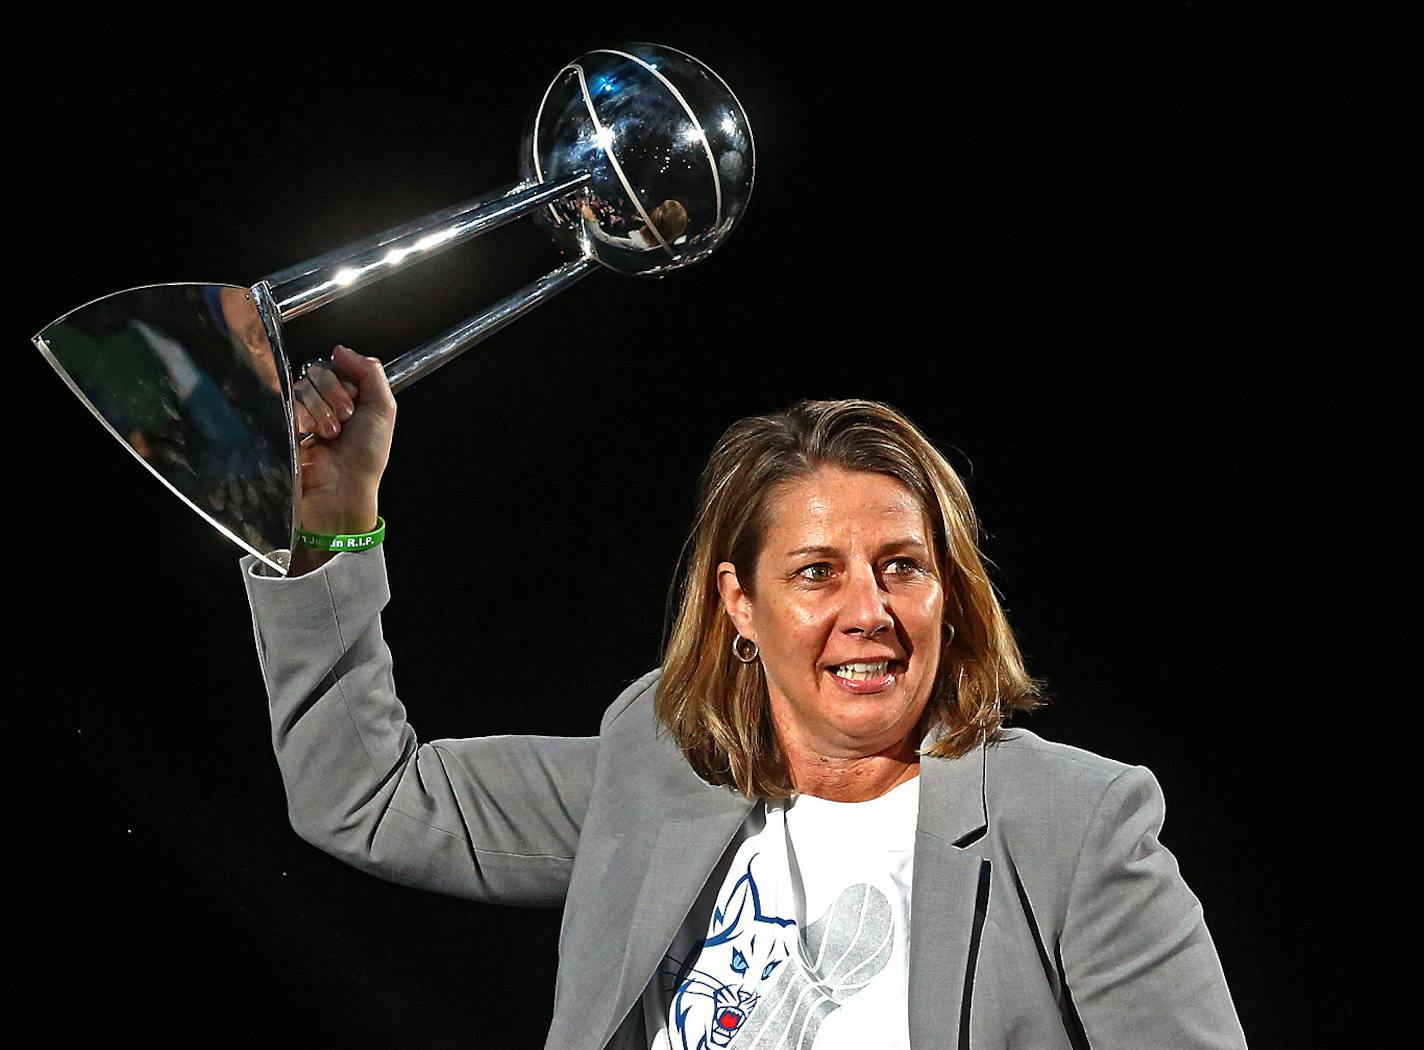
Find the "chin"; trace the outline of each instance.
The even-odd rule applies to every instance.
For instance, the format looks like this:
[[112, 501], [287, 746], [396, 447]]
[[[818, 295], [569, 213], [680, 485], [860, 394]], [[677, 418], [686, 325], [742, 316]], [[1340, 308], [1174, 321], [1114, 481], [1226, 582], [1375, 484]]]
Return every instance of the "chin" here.
[[773, 688], [772, 706], [779, 729], [828, 755], [868, 755], [889, 751], [908, 741], [911, 748], [919, 747], [920, 739], [916, 732], [929, 697], [912, 699], [921, 687], [918, 681], [905, 681], [899, 676], [885, 688], [862, 692], [849, 691], [823, 674], [813, 688], [798, 694], [789, 694]]
[[845, 742], [848, 747], [862, 754], [872, 754], [890, 750], [908, 740], [912, 747], [918, 747], [920, 740], [916, 733], [923, 707], [916, 710], [897, 709], [893, 711], [866, 710], [855, 712], [840, 711], [830, 721], [831, 727]]

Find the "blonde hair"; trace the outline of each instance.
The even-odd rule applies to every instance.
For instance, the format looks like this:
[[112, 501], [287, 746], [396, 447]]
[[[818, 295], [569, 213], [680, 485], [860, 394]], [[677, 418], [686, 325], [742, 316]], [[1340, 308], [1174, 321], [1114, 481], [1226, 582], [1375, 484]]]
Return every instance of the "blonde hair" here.
[[675, 241], [685, 233], [688, 225], [688, 213], [680, 201], [670, 199], [665, 200], [651, 211], [648, 217], [651, 224], [665, 240], [670, 243]]
[[925, 714], [937, 737], [922, 753], [941, 758], [958, 758], [999, 728], [1013, 712], [1039, 707], [1044, 683], [1028, 675], [1012, 631], [987, 576], [978, 548], [979, 524], [966, 489], [951, 465], [912, 423], [889, 405], [867, 400], [801, 401], [784, 412], [739, 420], [718, 441], [701, 476], [696, 518], [680, 559], [679, 579], [672, 592], [655, 710], [698, 775], [710, 783], [731, 785], [749, 798], [784, 798], [792, 792], [786, 765], [771, 722], [766, 681], [760, 660], [744, 665], [730, 653], [736, 630], [723, 606], [716, 584], [716, 565], [730, 560], [749, 596], [767, 529], [771, 490], [828, 466], [892, 476], [916, 496], [931, 527], [934, 564], [944, 587], [943, 649]]

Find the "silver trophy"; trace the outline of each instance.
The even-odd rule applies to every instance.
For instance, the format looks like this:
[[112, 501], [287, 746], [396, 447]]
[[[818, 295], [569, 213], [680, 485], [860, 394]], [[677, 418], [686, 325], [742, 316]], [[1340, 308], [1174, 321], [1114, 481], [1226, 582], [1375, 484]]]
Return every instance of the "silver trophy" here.
[[705, 258], [725, 239], [744, 213], [752, 189], [755, 158], [751, 128], [736, 96], [712, 70], [691, 56], [667, 46], [637, 43], [587, 53], [560, 69], [529, 116], [519, 152], [519, 182], [261, 278], [252, 286], [187, 282], [145, 286], [114, 293], [67, 312], [32, 339], [75, 395], [154, 475], [224, 535], [280, 572], [287, 570], [270, 552], [292, 546], [300, 484], [299, 442], [292, 399], [292, 374], [283, 344], [282, 324], [527, 213], [570, 257], [560, 267], [385, 366], [393, 391], [401, 390], [600, 267], [630, 274], [660, 275]]

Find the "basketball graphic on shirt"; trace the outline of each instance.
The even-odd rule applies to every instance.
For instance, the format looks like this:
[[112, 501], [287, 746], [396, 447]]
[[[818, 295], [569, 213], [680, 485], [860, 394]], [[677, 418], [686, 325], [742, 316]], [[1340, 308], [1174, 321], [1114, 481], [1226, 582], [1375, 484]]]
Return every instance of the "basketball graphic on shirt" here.
[[803, 955], [800, 943], [775, 991], [764, 996], [760, 1008], [739, 1034], [734, 1050], [812, 1050], [823, 1020], [882, 972], [890, 959], [895, 938], [891, 905], [883, 892], [865, 883], [846, 887], [827, 914], [806, 928]]
[[726, 898], [714, 911], [708, 937], [689, 953], [676, 974], [672, 1014], [677, 1050], [812, 1050], [823, 1020], [880, 974], [890, 958], [895, 936], [891, 906], [883, 891], [864, 883], [847, 887], [824, 916], [805, 928], [804, 945], [793, 920], [764, 914], [753, 869], [754, 855]]

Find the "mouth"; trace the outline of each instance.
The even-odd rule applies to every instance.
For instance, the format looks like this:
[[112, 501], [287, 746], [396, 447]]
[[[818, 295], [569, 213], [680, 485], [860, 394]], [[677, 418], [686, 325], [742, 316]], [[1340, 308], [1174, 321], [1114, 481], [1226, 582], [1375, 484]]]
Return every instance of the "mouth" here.
[[727, 1006], [722, 1008], [716, 1016], [713, 1030], [710, 1034], [714, 1045], [724, 1046], [742, 1025], [746, 1018], [745, 1013], [735, 1007]]
[[890, 659], [855, 661], [827, 666], [827, 672], [838, 687], [855, 694], [877, 693], [890, 688], [905, 668], [905, 661]]

